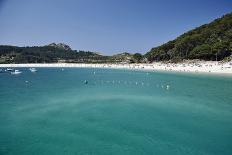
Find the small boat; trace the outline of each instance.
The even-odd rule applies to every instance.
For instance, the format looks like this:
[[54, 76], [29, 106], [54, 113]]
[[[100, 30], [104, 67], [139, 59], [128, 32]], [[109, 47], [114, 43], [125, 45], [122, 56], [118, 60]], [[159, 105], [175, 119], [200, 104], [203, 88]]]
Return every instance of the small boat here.
[[22, 73], [22, 72], [18, 70], [14, 70], [14, 71], [10, 73], [13, 75], [17, 75]]
[[15, 69], [9, 68], [8, 68], [4, 71], [11, 72]]
[[32, 72], [37, 72], [37, 69], [35, 68], [30, 68], [28, 69]]

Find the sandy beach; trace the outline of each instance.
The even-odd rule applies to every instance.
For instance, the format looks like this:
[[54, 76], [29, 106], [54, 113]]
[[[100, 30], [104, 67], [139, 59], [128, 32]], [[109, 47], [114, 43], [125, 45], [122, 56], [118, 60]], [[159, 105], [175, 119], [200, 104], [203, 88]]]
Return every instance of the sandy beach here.
[[231, 74], [232, 76], [232, 62], [226, 62], [226, 63], [211, 61], [193, 61], [195, 62], [188, 61], [190, 62], [178, 63], [167, 63], [157, 62], [149, 64], [85, 64], [65, 63], [61, 63], [41, 64], [0, 64], [0, 68], [8, 68], [29, 67], [59, 67], [64, 68], [68, 67], [87, 68], [102, 68], [123, 69], [143, 70], [156, 71], [166, 71], [181, 72], [202, 73]]

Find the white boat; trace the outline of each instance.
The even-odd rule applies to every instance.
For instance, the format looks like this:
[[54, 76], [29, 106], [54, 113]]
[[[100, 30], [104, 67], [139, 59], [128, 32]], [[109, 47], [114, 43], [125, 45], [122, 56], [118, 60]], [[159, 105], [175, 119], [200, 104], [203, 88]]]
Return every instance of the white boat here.
[[13, 75], [21, 74], [22, 72], [18, 70], [14, 70], [14, 71], [10, 73]]
[[14, 70], [15, 69], [9, 68], [8, 68], [4, 71], [9, 71], [10, 72]]
[[30, 68], [28, 69], [32, 72], [37, 72], [37, 69], [35, 68]]

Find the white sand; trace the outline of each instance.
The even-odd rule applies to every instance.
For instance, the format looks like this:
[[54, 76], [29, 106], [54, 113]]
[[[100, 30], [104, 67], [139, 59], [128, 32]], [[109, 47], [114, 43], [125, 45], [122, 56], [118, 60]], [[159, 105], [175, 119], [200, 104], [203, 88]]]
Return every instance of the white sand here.
[[9, 68], [22, 67], [59, 67], [64, 68], [68, 67], [89, 68], [103, 68], [124, 69], [142, 70], [159, 71], [167, 71], [182, 72], [203, 73], [231, 74], [232, 76], [232, 62], [222, 63], [223, 62], [203, 61], [185, 61], [187, 62], [174, 64], [175, 63], [165, 63], [157, 62], [150, 64], [83, 64], [67, 63], [63, 63], [43, 64], [0, 64], [0, 68], [4, 68], [9, 67]]

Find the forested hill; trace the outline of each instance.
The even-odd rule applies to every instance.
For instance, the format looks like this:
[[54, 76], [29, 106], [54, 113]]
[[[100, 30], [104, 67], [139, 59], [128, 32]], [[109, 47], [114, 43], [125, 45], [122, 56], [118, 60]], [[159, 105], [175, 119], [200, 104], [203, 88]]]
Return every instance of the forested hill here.
[[228, 13], [230, 14], [225, 15], [221, 18], [217, 19], [212, 22], [208, 24], [203, 25], [186, 33], [185, 33], [174, 40], [166, 43], [158, 47], [152, 48], [149, 52], [144, 55], [150, 62], [155, 61], [162, 61], [166, 60], [179, 61], [185, 59], [191, 59], [214, 60], [221, 60], [231, 55], [232, 51], [232, 13]]
[[138, 53], [135, 54], [123, 53], [111, 56], [104, 56], [95, 52], [85, 51], [81, 51], [73, 50], [67, 45], [63, 43], [51, 43], [51, 44], [44, 46], [23, 47], [0, 45], [0, 63], [125, 63], [140, 62], [141, 59], [142, 61], [142, 55]]
[[87, 62], [95, 63], [99, 63], [104, 62], [107, 60], [107, 56], [103, 56], [99, 54], [93, 52], [85, 51], [80, 51], [72, 50], [69, 46], [62, 43], [57, 44], [53, 43], [45, 46], [21, 47], [0, 45], [0, 63], [48, 63], [65, 62], [80, 63], [84, 62], [89, 63]]

